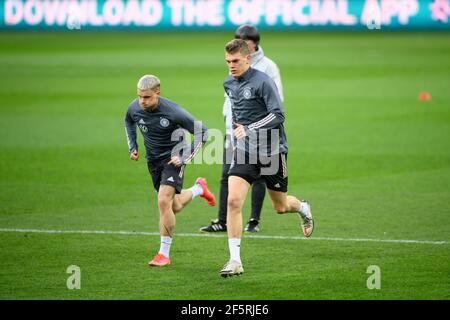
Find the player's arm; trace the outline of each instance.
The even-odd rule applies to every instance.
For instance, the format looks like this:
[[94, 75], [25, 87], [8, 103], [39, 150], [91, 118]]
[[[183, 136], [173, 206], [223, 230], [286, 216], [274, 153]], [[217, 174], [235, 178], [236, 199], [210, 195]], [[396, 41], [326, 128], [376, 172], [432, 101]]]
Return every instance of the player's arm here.
[[196, 120], [191, 114], [181, 108], [180, 111], [177, 115], [177, 120], [179, 125], [190, 133], [194, 135], [194, 140], [191, 145], [188, 152], [184, 153], [181, 157], [174, 156], [169, 163], [172, 163], [179, 166], [185, 164], [189, 163], [197, 154], [200, 150], [204, 143], [206, 143], [208, 135], [207, 128], [203, 126], [201, 122]]
[[130, 156], [130, 159], [133, 160], [137, 161], [139, 158], [136, 129], [136, 124], [133, 120], [128, 110], [125, 117], [125, 129]]

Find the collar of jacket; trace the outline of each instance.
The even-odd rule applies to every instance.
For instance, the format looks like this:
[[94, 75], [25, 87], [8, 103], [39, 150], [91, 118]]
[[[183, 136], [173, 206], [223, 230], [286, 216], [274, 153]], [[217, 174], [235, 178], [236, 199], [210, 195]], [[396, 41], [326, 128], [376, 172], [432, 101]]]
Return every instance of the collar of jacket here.
[[259, 62], [264, 56], [264, 52], [261, 46], [258, 46], [258, 51], [255, 51], [251, 56], [251, 65], [253, 66]]
[[237, 78], [237, 81], [241, 82], [244, 81], [248, 81], [246, 80], [250, 79], [251, 75], [253, 74], [254, 70], [252, 67], [249, 67], [247, 71], [244, 72], [241, 76]]

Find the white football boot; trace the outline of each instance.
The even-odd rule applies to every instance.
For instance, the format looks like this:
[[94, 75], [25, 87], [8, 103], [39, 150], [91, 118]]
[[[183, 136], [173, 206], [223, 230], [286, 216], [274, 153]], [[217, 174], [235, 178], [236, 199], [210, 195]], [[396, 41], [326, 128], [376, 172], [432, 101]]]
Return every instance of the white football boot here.
[[242, 274], [243, 274], [244, 270], [242, 264], [234, 260], [229, 260], [224, 266], [220, 272], [220, 275], [225, 278], [227, 277], [238, 276]]
[[300, 202], [304, 205], [303, 207], [307, 209], [302, 212], [303, 213], [299, 213], [300, 218], [302, 222], [301, 225], [302, 230], [305, 237], [310, 237], [314, 229], [314, 220], [312, 215], [311, 208], [309, 202], [305, 200], [301, 200]]

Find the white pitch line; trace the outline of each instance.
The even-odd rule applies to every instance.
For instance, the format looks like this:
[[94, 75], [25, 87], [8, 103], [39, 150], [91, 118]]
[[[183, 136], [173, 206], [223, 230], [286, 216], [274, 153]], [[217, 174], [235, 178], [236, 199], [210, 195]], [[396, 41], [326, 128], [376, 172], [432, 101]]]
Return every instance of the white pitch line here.
[[[299, 236], [275, 236], [253, 235], [244, 234], [245, 238], [286, 240], [323, 241], [336, 241], [359, 242], [372, 242], [391, 243], [414, 244], [422, 244], [445, 245], [450, 243], [447, 241], [412, 240], [377, 239], [363, 238], [349, 238], [327, 237], [317, 237], [307, 238]], [[158, 232], [124, 231], [92, 230], [56, 230], [34, 229], [22, 229], [0, 228], [0, 232], [31, 233], [62, 234], [96, 234], [119, 235], [156, 236], [160, 236]], [[184, 237], [207, 237], [224, 238], [228, 235], [211, 234], [182, 233], [174, 235]]]

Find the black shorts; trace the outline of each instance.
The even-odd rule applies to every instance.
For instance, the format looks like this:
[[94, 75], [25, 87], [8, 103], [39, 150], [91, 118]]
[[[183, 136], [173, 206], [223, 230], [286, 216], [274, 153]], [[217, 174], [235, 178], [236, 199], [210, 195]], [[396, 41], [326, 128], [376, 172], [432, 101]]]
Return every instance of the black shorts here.
[[183, 184], [185, 164], [179, 167], [167, 163], [170, 161], [170, 158], [159, 162], [147, 162], [148, 169], [150, 174], [152, 178], [154, 188], [158, 193], [160, 185], [168, 185], [174, 187], [176, 191], [176, 194], [180, 194], [182, 190]]
[[229, 176], [237, 176], [242, 178], [252, 185], [258, 178], [262, 178], [265, 182], [267, 188], [274, 191], [287, 192], [288, 186], [287, 163], [287, 154], [283, 153], [260, 159], [253, 159], [256, 161], [250, 161], [248, 154], [245, 154], [245, 161], [242, 159], [238, 159], [238, 152], [235, 151], [233, 162], [229, 171]]

